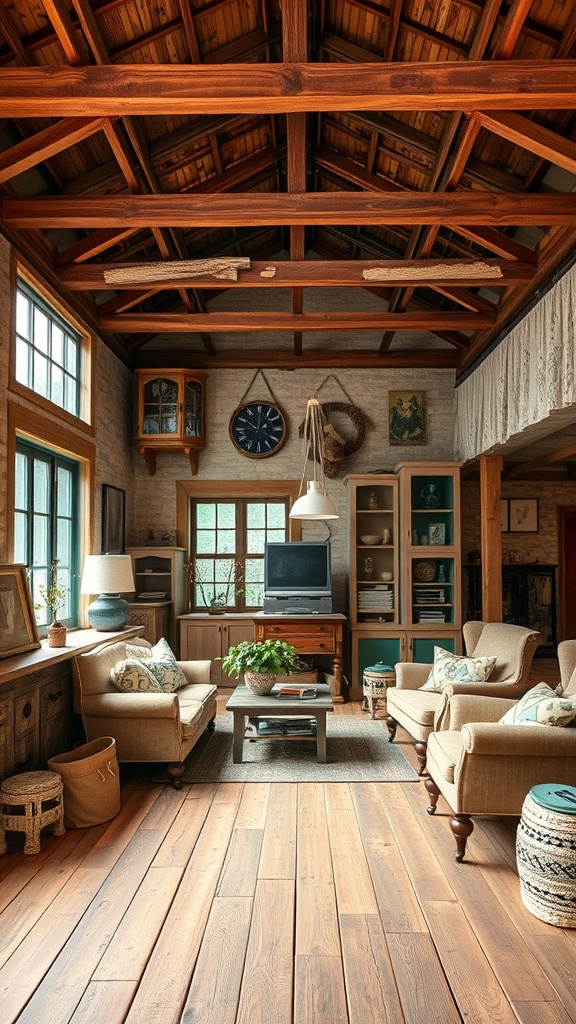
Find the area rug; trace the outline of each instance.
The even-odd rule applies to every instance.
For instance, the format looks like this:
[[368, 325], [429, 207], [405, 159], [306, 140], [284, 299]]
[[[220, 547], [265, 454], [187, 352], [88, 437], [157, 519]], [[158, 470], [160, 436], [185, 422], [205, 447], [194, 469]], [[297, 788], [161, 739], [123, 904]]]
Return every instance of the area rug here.
[[[399, 746], [389, 742], [387, 731], [381, 722], [355, 716], [327, 715], [327, 764], [318, 764], [316, 760], [316, 740], [259, 739], [253, 743], [245, 739], [242, 764], [232, 764], [232, 714], [228, 713], [217, 717], [215, 733], [205, 733], [186, 759], [183, 782], [396, 782], [419, 781], [419, 777], [407, 760]], [[166, 782], [170, 779], [164, 770], [153, 775], [154, 782]]]

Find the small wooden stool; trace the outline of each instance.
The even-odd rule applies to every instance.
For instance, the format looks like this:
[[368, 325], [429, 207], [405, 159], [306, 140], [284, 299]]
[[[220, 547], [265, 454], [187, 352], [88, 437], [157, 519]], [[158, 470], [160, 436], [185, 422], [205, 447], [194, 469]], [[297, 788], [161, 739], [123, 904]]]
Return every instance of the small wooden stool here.
[[50, 824], [54, 824], [54, 835], [61, 836], [65, 831], [63, 820], [63, 780], [57, 773], [48, 771], [26, 772], [6, 779], [0, 784], [0, 854], [6, 853], [7, 847], [5, 836], [6, 831], [20, 831], [25, 833], [24, 854], [35, 854], [40, 852], [40, 830]]
[[373, 720], [376, 716], [377, 705], [382, 701], [384, 713], [386, 713], [386, 698], [387, 688], [395, 685], [395, 672], [391, 666], [381, 663], [367, 667], [363, 670], [363, 711], [369, 711]]

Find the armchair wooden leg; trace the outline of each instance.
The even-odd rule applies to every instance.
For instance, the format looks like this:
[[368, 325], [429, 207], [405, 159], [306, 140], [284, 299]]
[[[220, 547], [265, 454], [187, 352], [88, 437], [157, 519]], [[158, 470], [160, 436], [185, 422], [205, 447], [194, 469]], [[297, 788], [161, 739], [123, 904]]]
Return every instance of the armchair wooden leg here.
[[215, 720], [216, 716], [214, 714], [214, 717], [208, 722], [207, 726], [207, 730], [210, 732], [214, 732], [215, 730]]
[[415, 741], [414, 744], [419, 766], [418, 773], [421, 777], [426, 774], [427, 744], [423, 741]]
[[465, 853], [467, 840], [473, 831], [474, 825], [469, 815], [462, 814], [454, 814], [450, 820], [450, 826], [456, 842], [457, 849], [455, 854], [455, 858], [458, 863], [462, 863]]
[[172, 762], [167, 767], [168, 774], [172, 780], [173, 789], [182, 789], [182, 781], [181, 781], [185, 768], [184, 762]]
[[398, 723], [388, 714], [384, 719], [389, 735], [389, 741], [393, 743], [395, 736], [396, 732]]
[[438, 798], [440, 794], [440, 790], [432, 778], [429, 775], [425, 780], [424, 784], [429, 796], [430, 804], [427, 809], [428, 813], [432, 815], [436, 812]]

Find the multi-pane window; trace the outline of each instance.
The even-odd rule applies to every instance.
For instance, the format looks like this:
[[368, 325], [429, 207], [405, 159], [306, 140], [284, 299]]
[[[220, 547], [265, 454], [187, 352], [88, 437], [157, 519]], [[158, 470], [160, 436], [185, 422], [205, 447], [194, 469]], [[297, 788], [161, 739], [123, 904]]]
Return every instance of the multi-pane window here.
[[15, 563], [23, 562], [29, 567], [31, 591], [36, 609], [36, 621], [40, 628], [49, 624], [52, 618], [40, 595], [40, 585], [49, 586], [50, 562], [56, 558], [58, 582], [66, 591], [65, 603], [58, 613], [59, 621], [68, 626], [77, 625], [78, 540], [78, 509], [79, 475], [78, 464], [57, 454], [18, 440], [16, 447], [15, 470], [15, 502], [14, 551]]
[[287, 539], [288, 521], [288, 502], [280, 499], [256, 500], [238, 498], [226, 500], [198, 499], [192, 503], [191, 564], [191, 601], [195, 609], [202, 610], [215, 601], [230, 610], [240, 611], [257, 609], [263, 602], [264, 568], [264, 546], [266, 541], [283, 541]]
[[17, 287], [16, 312], [16, 342], [15, 375], [17, 381], [76, 417], [80, 417], [81, 388], [80, 383], [82, 343], [81, 336], [53, 309], [20, 278]]

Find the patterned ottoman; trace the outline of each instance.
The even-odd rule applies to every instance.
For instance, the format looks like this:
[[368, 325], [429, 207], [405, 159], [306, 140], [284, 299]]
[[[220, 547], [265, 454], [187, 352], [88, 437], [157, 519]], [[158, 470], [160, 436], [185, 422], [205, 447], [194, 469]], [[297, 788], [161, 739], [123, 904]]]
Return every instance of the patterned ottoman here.
[[576, 788], [571, 786], [547, 784], [533, 787], [525, 799], [517, 833], [516, 848], [521, 897], [526, 908], [536, 917], [548, 923], [565, 927], [576, 927]]

